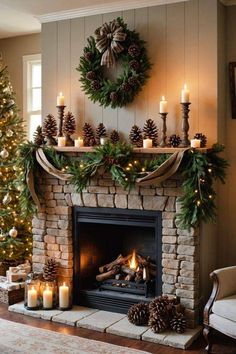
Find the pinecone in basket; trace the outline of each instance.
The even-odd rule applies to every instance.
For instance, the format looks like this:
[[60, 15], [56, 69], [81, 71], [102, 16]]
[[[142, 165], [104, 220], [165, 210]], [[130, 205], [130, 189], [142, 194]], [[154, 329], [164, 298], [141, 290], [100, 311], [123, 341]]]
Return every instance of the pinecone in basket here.
[[52, 281], [56, 280], [57, 276], [57, 263], [54, 258], [49, 258], [48, 260], [47, 258], [45, 265], [43, 269], [43, 278], [47, 281]]
[[181, 142], [181, 139], [179, 135], [174, 134], [170, 136], [169, 139], [169, 144], [171, 147], [175, 147], [174, 148], [179, 146]]
[[170, 306], [170, 302], [167, 296], [158, 296], [158, 297], [151, 301], [149, 305], [149, 309], [151, 314], [155, 314], [163, 317], [168, 317], [169, 315]]
[[85, 123], [83, 127], [83, 132], [84, 146], [93, 146], [92, 143], [95, 139], [94, 133], [92, 128], [90, 124], [89, 123]]
[[158, 132], [157, 127], [155, 123], [152, 119], [147, 119], [145, 123], [143, 128], [144, 138], [147, 138], [152, 139], [153, 143], [153, 146], [157, 146], [158, 144]]
[[202, 148], [206, 147], [207, 143], [207, 138], [204, 134], [200, 133], [196, 133], [194, 136], [194, 139], [198, 139], [201, 140], [200, 147]]
[[119, 142], [120, 140], [120, 136], [118, 131], [117, 130], [113, 130], [110, 135], [110, 142], [111, 140], [112, 144], [115, 144]]
[[100, 143], [100, 138], [105, 137], [107, 136], [106, 129], [103, 123], [99, 123], [99, 124], [96, 130], [96, 141], [99, 146]]
[[149, 316], [149, 308], [148, 304], [142, 303], [137, 303], [139, 304], [134, 304], [128, 311], [127, 315], [129, 322], [137, 326], [141, 326], [146, 325], [148, 324]]
[[43, 123], [43, 133], [46, 138], [47, 138], [47, 144], [50, 145], [56, 145], [56, 141], [55, 137], [57, 134], [57, 123], [55, 118], [52, 114], [48, 114]]
[[135, 126], [132, 126], [129, 136], [129, 138], [132, 144], [137, 147], [141, 147], [143, 146], [143, 142], [142, 131], [137, 125], [133, 125]]
[[71, 139], [71, 135], [74, 134], [74, 133], [76, 129], [76, 124], [75, 119], [72, 113], [70, 112], [68, 112], [64, 117], [63, 124], [63, 128], [62, 126], [63, 132], [64, 136], [65, 134], [66, 140], [66, 145], [71, 146], [73, 145], [73, 140]]
[[168, 328], [168, 320], [166, 318], [156, 314], [157, 313], [151, 313], [149, 319], [148, 324], [153, 332], [155, 333], [159, 333], [162, 332]]
[[178, 333], [183, 333], [185, 331], [186, 327], [186, 320], [185, 316], [181, 313], [177, 313], [170, 321], [169, 324], [170, 324], [170, 328], [174, 331]]
[[44, 145], [45, 141], [44, 142], [44, 137], [43, 133], [42, 126], [39, 125], [36, 129], [36, 130], [33, 135], [34, 141], [33, 139], [34, 143], [35, 144], [38, 146]]

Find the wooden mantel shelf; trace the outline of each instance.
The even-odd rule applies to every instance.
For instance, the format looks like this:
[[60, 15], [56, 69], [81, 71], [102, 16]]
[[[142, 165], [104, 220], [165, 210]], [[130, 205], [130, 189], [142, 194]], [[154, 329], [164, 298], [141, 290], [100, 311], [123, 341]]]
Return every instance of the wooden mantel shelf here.
[[[176, 152], [185, 150], [185, 148], [174, 148], [168, 147], [162, 148], [159, 147], [155, 148], [135, 148], [133, 149], [134, 153], [149, 154], [158, 154], [167, 153], [171, 154]], [[80, 148], [76, 147], [62, 147], [54, 146], [55, 150], [59, 152], [74, 153], [81, 153], [90, 152], [94, 151], [94, 148], [90, 147], [84, 147]], [[203, 153], [207, 151], [207, 148], [199, 148], [196, 150], [203, 152]]]

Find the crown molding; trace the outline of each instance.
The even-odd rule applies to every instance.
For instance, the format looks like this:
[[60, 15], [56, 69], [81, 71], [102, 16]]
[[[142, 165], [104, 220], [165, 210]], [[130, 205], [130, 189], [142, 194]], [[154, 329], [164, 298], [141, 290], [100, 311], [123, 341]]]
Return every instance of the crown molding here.
[[142, 8], [154, 6], [175, 3], [188, 1], [190, 0], [138, 0], [140, 1], [134, 0], [128, 0], [124, 2], [119, 2], [107, 3], [80, 8], [64, 11], [56, 12], [38, 16], [36, 18], [42, 23], [52, 22], [57, 21], [71, 19], [75, 18], [88, 16], [101, 14], [119, 11], [124, 11], [126, 10]]
[[219, 0], [226, 6], [231, 6], [236, 5], [236, 0]]

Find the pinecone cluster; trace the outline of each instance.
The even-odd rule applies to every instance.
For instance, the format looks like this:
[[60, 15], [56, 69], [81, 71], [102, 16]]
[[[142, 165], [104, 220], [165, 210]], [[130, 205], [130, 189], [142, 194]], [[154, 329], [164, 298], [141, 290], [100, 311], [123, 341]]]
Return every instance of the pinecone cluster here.
[[198, 139], [201, 140], [200, 147], [202, 148], [206, 147], [207, 143], [207, 138], [204, 134], [200, 133], [196, 133], [194, 136], [194, 139]]
[[118, 131], [117, 130], [113, 130], [110, 135], [110, 139], [112, 143], [113, 144], [117, 144], [120, 140], [120, 136]]
[[127, 314], [127, 315], [129, 322], [137, 326], [143, 326], [148, 324], [149, 316], [149, 305], [144, 303], [137, 303], [139, 304], [134, 304], [129, 310]]
[[175, 148], [179, 146], [181, 142], [181, 139], [179, 135], [174, 134], [170, 136], [169, 139], [169, 144], [170, 146]]
[[36, 129], [36, 130], [33, 135], [33, 140], [34, 144], [36, 144], [38, 146], [44, 145], [45, 143], [43, 131], [42, 126], [39, 125]]
[[132, 144], [137, 147], [142, 147], [143, 143], [142, 131], [137, 125], [133, 125], [135, 126], [132, 126], [129, 136], [129, 138]]
[[43, 276], [44, 280], [48, 281], [52, 281], [56, 280], [57, 276], [57, 263], [54, 258], [49, 258], [48, 260], [47, 258], [45, 265], [43, 269]]

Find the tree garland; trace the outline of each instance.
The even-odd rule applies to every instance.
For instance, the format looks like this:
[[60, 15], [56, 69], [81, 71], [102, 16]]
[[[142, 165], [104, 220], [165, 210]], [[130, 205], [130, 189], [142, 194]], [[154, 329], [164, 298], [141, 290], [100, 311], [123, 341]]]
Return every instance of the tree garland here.
[[[81, 75], [80, 80], [82, 84], [82, 88], [93, 102], [99, 102], [101, 106], [105, 107], [110, 106], [113, 108], [122, 107], [132, 102], [145, 83], [148, 77], [148, 71], [151, 67], [143, 41], [139, 38], [139, 34], [134, 31], [130, 31], [127, 26], [121, 18], [117, 19], [99, 28], [95, 31], [95, 37], [91, 36], [87, 39], [88, 44], [84, 49], [84, 55], [80, 57], [80, 62], [77, 69]], [[118, 61], [123, 69], [123, 73], [117, 77], [116, 81], [112, 81], [104, 77], [104, 70], [102, 66], [112, 64]], [[108, 42], [107, 45], [110, 48], [100, 46], [100, 42]], [[104, 64], [103, 57], [108, 52], [111, 57], [106, 57]], [[119, 36], [116, 34], [120, 29]], [[121, 36], [122, 41], [118, 42]], [[111, 51], [114, 46], [114, 52]]]
[[[109, 172], [112, 179], [125, 189], [133, 188], [137, 178], [144, 177], [147, 173], [155, 170], [165, 161], [170, 157], [170, 154], [160, 154], [156, 159], [141, 161], [136, 160], [131, 146], [123, 142], [115, 144], [108, 142], [105, 145], [96, 147], [94, 151], [84, 154], [80, 160], [70, 159], [56, 152], [53, 148], [47, 147], [42, 148], [47, 158], [55, 167], [72, 175], [70, 182], [75, 185], [77, 191], [80, 192], [88, 185], [90, 180], [96, 175], [98, 171], [102, 168], [104, 172]], [[219, 180], [223, 183], [225, 182], [226, 170], [228, 166], [228, 162], [223, 158], [217, 155], [225, 149], [222, 145], [216, 144], [211, 149], [204, 153], [191, 149], [186, 152], [179, 169], [184, 181], [182, 185], [183, 192], [183, 196], [178, 199], [181, 204], [181, 210], [177, 217], [178, 227], [187, 229], [191, 227], [196, 227], [200, 221], [208, 222], [215, 220], [216, 214], [214, 181]], [[19, 176], [19, 182], [21, 186], [20, 204], [23, 214], [36, 212], [33, 203], [27, 184], [27, 173], [32, 167], [36, 181], [40, 173], [35, 156], [37, 146], [32, 143], [22, 144], [20, 151], [19, 165], [23, 166], [25, 173]]]

